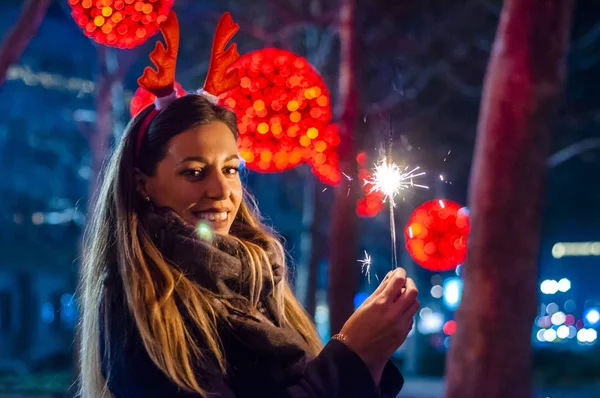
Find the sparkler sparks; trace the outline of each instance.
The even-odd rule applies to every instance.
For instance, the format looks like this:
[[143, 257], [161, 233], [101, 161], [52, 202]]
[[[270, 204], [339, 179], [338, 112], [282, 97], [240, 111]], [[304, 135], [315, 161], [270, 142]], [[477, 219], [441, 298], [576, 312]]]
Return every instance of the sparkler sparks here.
[[392, 118], [390, 117], [385, 158], [376, 165], [372, 172], [372, 177], [364, 181], [365, 185], [370, 185], [370, 192], [381, 192], [384, 196], [383, 201], [388, 201], [390, 222], [390, 235], [392, 247], [392, 260], [394, 269], [398, 268], [398, 260], [396, 244], [396, 233], [394, 212], [396, 195], [402, 190], [416, 187], [428, 189], [428, 186], [414, 183], [415, 179], [426, 174], [425, 172], [419, 172], [420, 168], [419, 166], [409, 169], [409, 165], [403, 169], [393, 162], [393, 137]]
[[384, 159], [377, 164], [373, 170], [372, 178], [365, 180], [363, 183], [372, 185], [371, 192], [377, 191], [384, 194], [384, 201], [388, 200], [393, 207], [395, 204], [395, 198], [401, 190], [417, 187], [428, 189], [428, 186], [414, 183], [414, 179], [427, 174], [424, 172], [419, 172], [420, 167], [416, 167], [410, 170], [408, 166], [403, 169], [394, 163]]
[[396, 235], [394, 211], [396, 197], [401, 190], [417, 187], [428, 189], [428, 186], [414, 183], [414, 179], [427, 174], [424, 172], [419, 172], [420, 167], [416, 167], [411, 170], [407, 165], [404, 169], [393, 163], [391, 155], [391, 140], [388, 149], [388, 156], [377, 164], [373, 170], [372, 177], [364, 181], [365, 185], [370, 183], [372, 192], [378, 191], [384, 194], [383, 202], [388, 201], [390, 216], [390, 233], [392, 245], [392, 253], [393, 269], [397, 268], [398, 264], [396, 242]]
[[353, 181], [353, 178], [345, 173], [343, 172], [342, 171], [343, 176], [349, 181]]
[[366, 257], [362, 260], [358, 260], [358, 262], [362, 264], [361, 267], [361, 273], [363, 273], [364, 272], [368, 279], [368, 283], [370, 284], [370, 274], [372, 262], [371, 261], [371, 256], [367, 253], [366, 249], [364, 252]]

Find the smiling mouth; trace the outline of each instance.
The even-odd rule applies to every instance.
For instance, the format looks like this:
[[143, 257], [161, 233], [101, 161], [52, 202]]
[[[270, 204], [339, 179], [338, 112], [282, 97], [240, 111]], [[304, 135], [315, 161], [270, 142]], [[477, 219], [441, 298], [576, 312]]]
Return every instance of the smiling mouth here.
[[225, 227], [228, 223], [229, 213], [228, 211], [215, 211], [212, 210], [208, 211], [196, 211], [192, 212], [192, 213], [199, 223], [204, 223], [210, 225], [213, 229], [217, 229]]
[[226, 221], [228, 217], [228, 213], [227, 211], [217, 212], [211, 211], [208, 211], [204, 212], [194, 212], [194, 215], [198, 218], [202, 220], [211, 221]]

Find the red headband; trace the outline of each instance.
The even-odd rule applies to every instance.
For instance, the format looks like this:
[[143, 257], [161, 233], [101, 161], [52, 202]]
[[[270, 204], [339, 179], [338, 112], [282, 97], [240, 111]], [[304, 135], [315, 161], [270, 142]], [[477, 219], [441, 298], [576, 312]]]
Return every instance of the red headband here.
[[[156, 67], [157, 71], [149, 67], [145, 68], [143, 74], [138, 80], [139, 85], [156, 96], [155, 107], [143, 120], [138, 131], [136, 142], [136, 156], [139, 156], [141, 144], [151, 122], [161, 110], [167, 107], [171, 102], [177, 98], [174, 87], [177, 55], [179, 44], [179, 24], [175, 14], [172, 10], [167, 19], [161, 26], [161, 31], [165, 39], [166, 49], [159, 40], [150, 55], [150, 59]], [[232, 67], [239, 58], [235, 42], [226, 49], [227, 44], [239, 29], [239, 25], [233, 22], [230, 13], [226, 12], [222, 16], [218, 23], [213, 41], [210, 62], [204, 88], [198, 91], [198, 94], [206, 96], [212, 102], [216, 103], [219, 95], [239, 85], [239, 75]]]

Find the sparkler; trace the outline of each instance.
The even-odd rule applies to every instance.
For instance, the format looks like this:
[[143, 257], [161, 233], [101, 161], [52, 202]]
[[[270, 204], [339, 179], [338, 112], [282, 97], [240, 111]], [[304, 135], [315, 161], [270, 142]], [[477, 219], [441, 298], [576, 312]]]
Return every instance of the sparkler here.
[[367, 253], [366, 249], [364, 252], [366, 257], [362, 260], [357, 260], [362, 264], [361, 269], [361, 273], [365, 273], [366, 274], [368, 279], [368, 283], [370, 284], [370, 274], [372, 262], [371, 261], [371, 256]]
[[372, 177], [363, 182], [371, 185], [371, 192], [377, 191], [384, 194], [384, 203], [387, 199], [389, 205], [390, 221], [390, 232], [391, 236], [393, 268], [397, 268], [398, 264], [396, 242], [396, 233], [394, 212], [395, 204], [395, 199], [401, 190], [413, 188], [415, 187], [428, 189], [428, 186], [414, 183], [414, 179], [427, 174], [424, 172], [420, 172], [420, 167], [418, 166], [411, 169], [407, 165], [404, 169], [393, 163], [392, 154], [392, 148], [393, 138], [390, 117], [390, 123], [389, 136], [387, 148], [387, 156], [377, 164], [373, 170]]
[[395, 198], [402, 190], [416, 187], [428, 189], [429, 187], [425, 185], [415, 183], [413, 179], [427, 174], [424, 172], [420, 172], [420, 167], [415, 167], [411, 169], [407, 166], [403, 169], [386, 158], [380, 161], [374, 168], [370, 179], [365, 180], [365, 184], [371, 184], [370, 192], [378, 191], [384, 194], [384, 201], [388, 201], [391, 207], [395, 207]]

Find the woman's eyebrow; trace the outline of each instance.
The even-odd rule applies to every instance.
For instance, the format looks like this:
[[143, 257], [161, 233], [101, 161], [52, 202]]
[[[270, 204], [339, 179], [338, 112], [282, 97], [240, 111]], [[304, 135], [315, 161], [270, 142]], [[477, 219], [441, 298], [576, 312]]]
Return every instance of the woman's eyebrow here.
[[[200, 156], [189, 156], [184, 158], [178, 162], [180, 164], [191, 161], [195, 161], [207, 164], [210, 162], [204, 157]], [[224, 163], [232, 160], [238, 160], [240, 156], [236, 153], [228, 156], [224, 159]]]
[[195, 161], [203, 163], [209, 163], [207, 159], [201, 156], [188, 156], [190, 157], [186, 157], [179, 161], [179, 165], [180, 164], [191, 161]]

